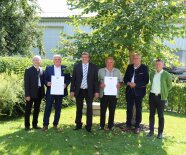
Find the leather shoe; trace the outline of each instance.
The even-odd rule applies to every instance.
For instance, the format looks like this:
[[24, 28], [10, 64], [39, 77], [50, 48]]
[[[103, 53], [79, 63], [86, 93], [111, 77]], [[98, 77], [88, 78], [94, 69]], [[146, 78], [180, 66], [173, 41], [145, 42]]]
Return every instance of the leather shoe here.
[[99, 130], [104, 130], [104, 127], [99, 127]]
[[149, 132], [147, 135], [147, 137], [150, 137], [154, 135], [154, 133], [153, 132]]
[[141, 133], [140, 132], [140, 128], [135, 128], [135, 129], [134, 133], [137, 134]]
[[90, 128], [86, 126], [85, 125], [85, 130], [86, 128], [87, 132], [91, 132], [91, 128]]
[[162, 139], [163, 137], [162, 133], [158, 133], [157, 137], [158, 139]]
[[72, 130], [79, 130], [83, 128], [81, 127], [77, 127], [77, 126]]
[[59, 127], [57, 125], [53, 125], [53, 128], [56, 129]]
[[41, 127], [37, 126], [33, 126], [33, 129], [43, 129]]
[[30, 131], [31, 130], [30, 127], [25, 127], [25, 131]]
[[48, 131], [48, 126], [44, 126], [42, 130], [44, 131]]

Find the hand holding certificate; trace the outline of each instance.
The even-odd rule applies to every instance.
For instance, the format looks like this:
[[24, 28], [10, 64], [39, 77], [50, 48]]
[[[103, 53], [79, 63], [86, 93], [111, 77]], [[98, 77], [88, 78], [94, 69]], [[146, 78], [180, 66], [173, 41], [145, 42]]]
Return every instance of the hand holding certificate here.
[[52, 76], [51, 79], [51, 87], [50, 94], [53, 95], [64, 95], [64, 76]]
[[104, 77], [104, 82], [105, 86], [104, 91], [104, 95], [112, 95], [116, 96], [117, 94], [117, 87], [116, 86], [118, 82], [117, 77]]

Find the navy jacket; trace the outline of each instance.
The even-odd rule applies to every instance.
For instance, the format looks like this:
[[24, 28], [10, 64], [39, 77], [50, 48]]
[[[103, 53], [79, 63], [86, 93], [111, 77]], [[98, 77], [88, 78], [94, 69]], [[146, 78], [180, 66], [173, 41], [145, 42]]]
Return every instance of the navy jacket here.
[[[124, 78], [124, 84], [125, 82], [126, 86], [129, 81], [130, 83], [133, 76], [135, 70], [134, 84], [135, 83], [136, 83], [136, 87], [134, 89], [135, 95], [139, 96], [144, 97], [146, 93], [146, 85], [148, 84], [149, 80], [149, 76], [148, 69], [146, 65], [142, 64], [141, 65], [140, 67], [134, 70], [134, 65], [132, 64], [130, 65], [128, 65]], [[128, 85], [126, 89], [126, 94], [130, 92], [129, 89], [131, 89]]]
[[[54, 75], [54, 65], [50, 66], [47, 66], [45, 72], [45, 84], [47, 87], [47, 89], [46, 96], [50, 95], [50, 89], [51, 87], [46, 85], [48, 84], [46, 83], [51, 82], [51, 76]], [[64, 76], [64, 83], [66, 84], [66, 88], [65, 88], [63, 97], [67, 96], [68, 95], [67, 86], [69, 85], [71, 78], [70, 79], [70, 74], [65, 74], [64, 71], [66, 67], [67, 66], [63, 66], [62, 64], [61, 69], [61, 76]]]
[[[91, 63], [89, 63], [88, 73], [87, 78], [88, 90], [88, 94], [90, 98], [93, 98], [94, 97], [94, 93], [99, 93], [98, 80], [98, 70], [96, 66], [97, 65], [95, 65]], [[76, 97], [78, 96], [80, 90], [81, 84], [83, 77], [83, 72], [82, 63], [79, 63], [75, 65], [73, 71], [72, 77], [71, 84], [70, 92], [74, 92]]]
[[[44, 71], [41, 69], [40, 69], [38, 74], [37, 69], [33, 66], [25, 70], [24, 77], [24, 83], [25, 97], [31, 96], [29, 97], [34, 98], [43, 98], [45, 94], [44, 85]], [[39, 73], [41, 83], [41, 96], [38, 96], [38, 75]]]

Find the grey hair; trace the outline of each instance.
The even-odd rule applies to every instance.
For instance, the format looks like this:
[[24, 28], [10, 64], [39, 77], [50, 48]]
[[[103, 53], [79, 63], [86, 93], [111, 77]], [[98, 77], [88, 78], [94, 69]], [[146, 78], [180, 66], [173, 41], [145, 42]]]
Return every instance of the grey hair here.
[[41, 56], [37, 55], [35, 55], [32, 59], [32, 60], [39, 59], [41, 62]]
[[53, 54], [53, 59], [57, 57], [61, 59], [62, 59], [61, 55], [57, 54], [55, 54], [54, 56]]

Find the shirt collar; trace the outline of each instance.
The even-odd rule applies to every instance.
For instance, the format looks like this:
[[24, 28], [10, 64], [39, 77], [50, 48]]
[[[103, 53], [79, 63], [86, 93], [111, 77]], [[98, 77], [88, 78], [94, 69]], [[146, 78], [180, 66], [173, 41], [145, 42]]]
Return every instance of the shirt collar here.
[[137, 67], [133, 66], [135, 68], [133, 69], [138, 69], [141, 65], [140, 63]]
[[162, 69], [159, 73], [157, 71], [156, 69], [156, 74], [162, 74], [164, 70]]
[[54, 65], [55, 70], [56, 69], [60, 69], [61, 66], [58, 67]]
[[[106, 67], [105, 66], [105, 70], [109, 72], [110, 72]], [[114, 67], [111, 72], [113, 72], [115, 69]]]

